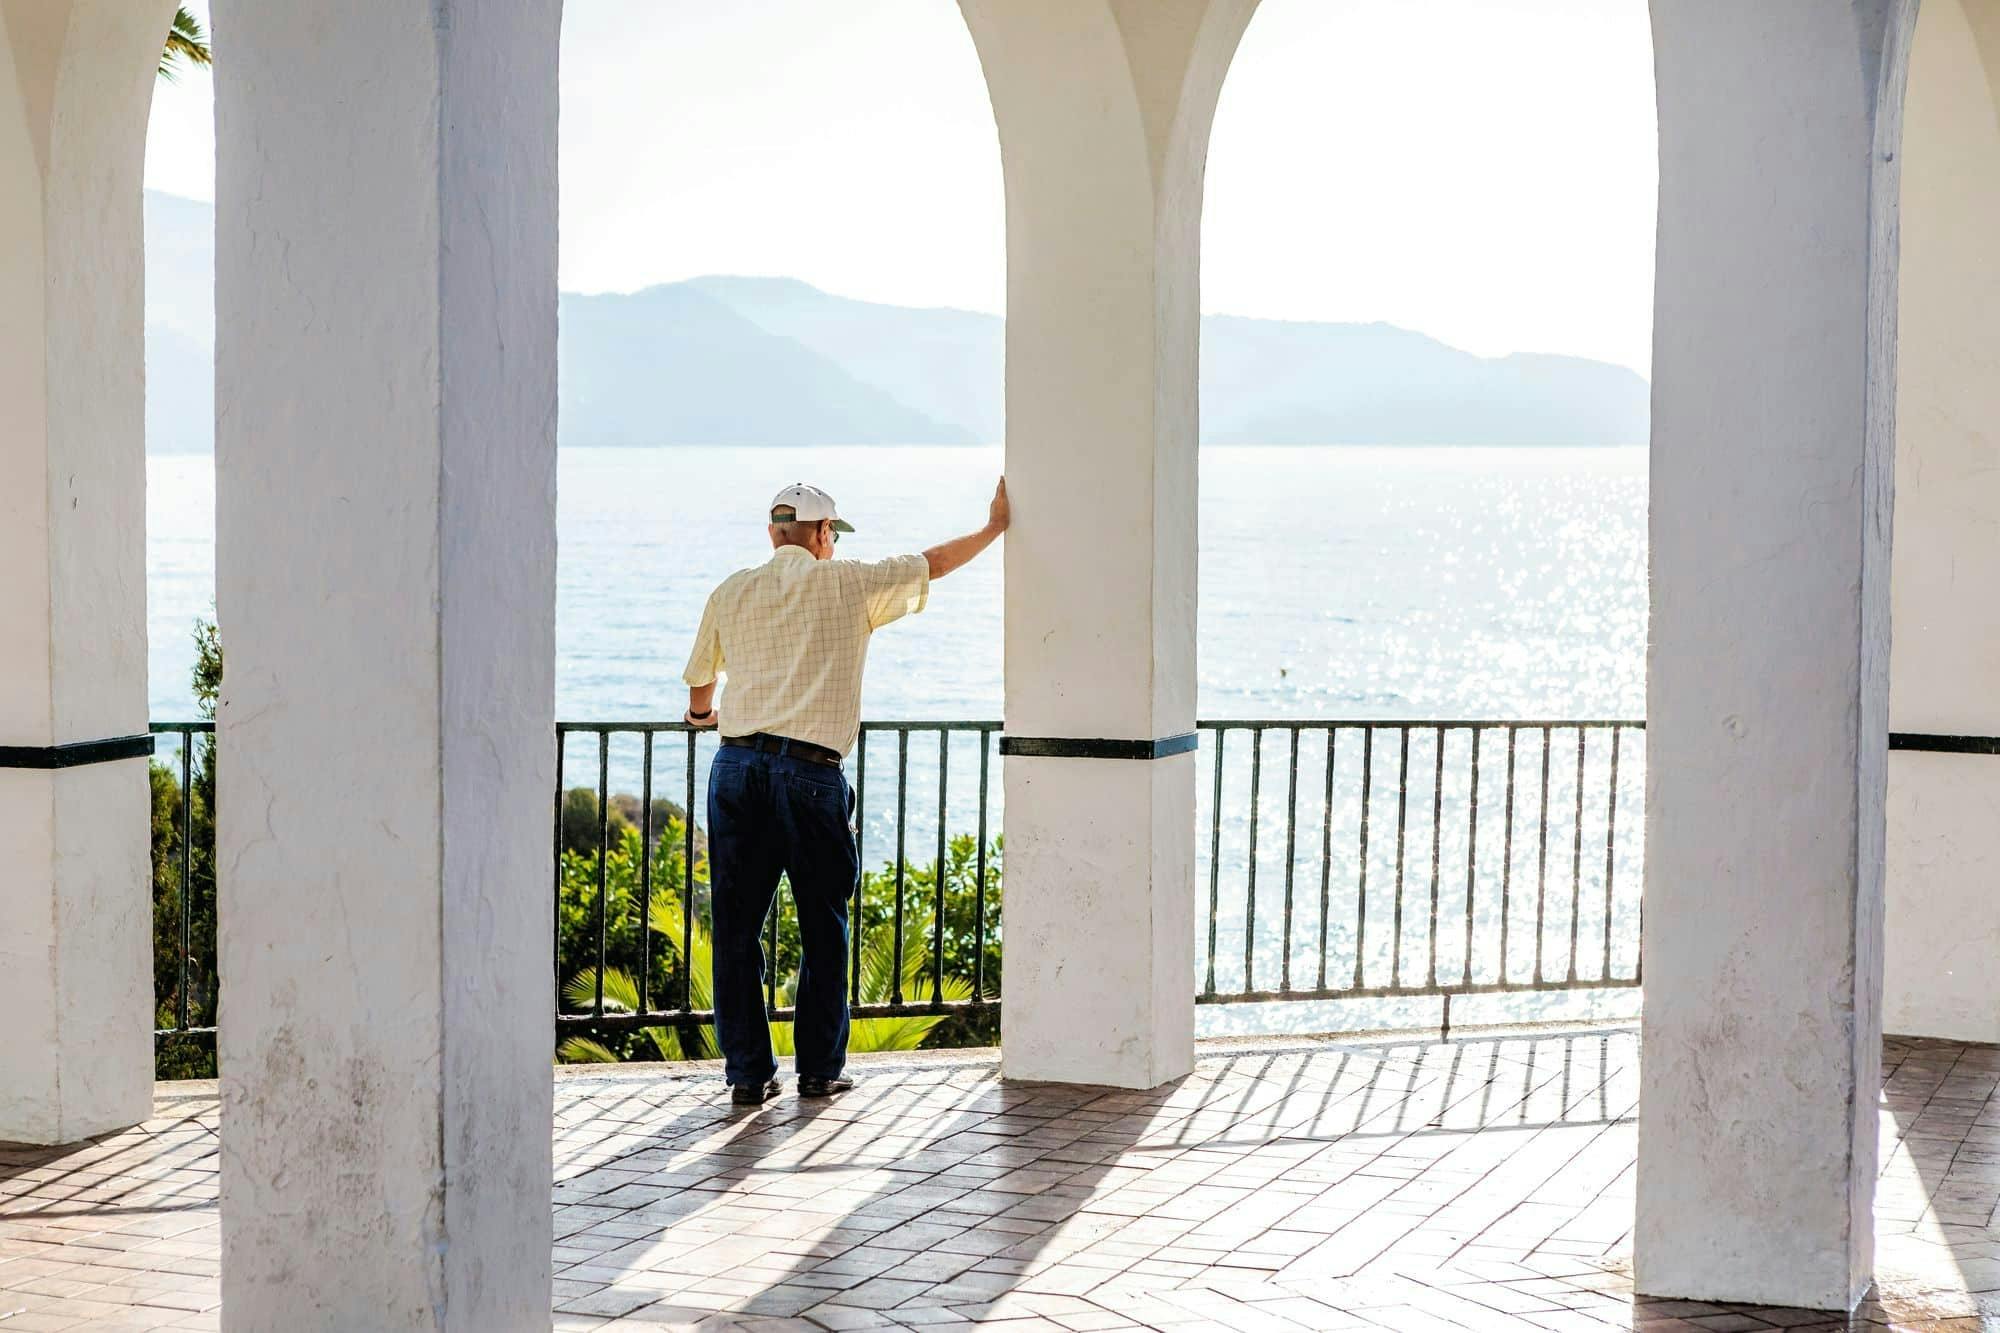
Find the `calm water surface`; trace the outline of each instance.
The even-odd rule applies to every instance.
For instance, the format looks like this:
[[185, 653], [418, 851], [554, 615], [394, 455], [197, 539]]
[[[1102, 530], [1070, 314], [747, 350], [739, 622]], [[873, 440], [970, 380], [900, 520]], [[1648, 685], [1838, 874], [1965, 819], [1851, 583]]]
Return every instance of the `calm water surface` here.
[[[1645, 619], [1645, 450], [1346, 448], [1204, 450], [1201, 467], [1199, 698], [1202, 716], [1380, 718], [1640, 715]], [[560, 463], [557, 712], [565, 720], [676, 716], [685, 701], [678, 677], [703, 599], [722, 575], [767, 555], [761, 510], [781, 484], [804, 477], [832, 491], [862, 531], [842, 541], [841, 554], [865, 558], [920, 548], [978, 525], [1002, 457], [997, 449], [829, 448], [811, 449], [566, 449]], [[875, 718], [998, 718], [1002, 707], [1001, 560], [994, 554], [939, 584], [927, 612], [876, 636], [864, 708]], [[213, 601], [213, 469], [207, 457], [149, 458], [149, 611], [152, 713], [159, 718], [190, 717], [191, 622]]]

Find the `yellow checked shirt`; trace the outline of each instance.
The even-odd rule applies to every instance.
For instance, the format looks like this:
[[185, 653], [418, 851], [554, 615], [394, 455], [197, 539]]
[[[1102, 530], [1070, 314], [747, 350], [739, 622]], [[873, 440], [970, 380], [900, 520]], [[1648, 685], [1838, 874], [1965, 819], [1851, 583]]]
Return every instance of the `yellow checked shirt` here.
[[896, 556], [876, 562], [816, 559], [802, 547], [779, 547], [767, 563], [729, 575], [708, 598], [683, 680], [696, 689], [723, 676], [728, 683], [719, 705], [719, 730], [724, 737], [765, 733], [819, 745], [846, 754], [858, 739], [863, 669], [872, 631], [926, 606], [929, 564], [923, 555]]

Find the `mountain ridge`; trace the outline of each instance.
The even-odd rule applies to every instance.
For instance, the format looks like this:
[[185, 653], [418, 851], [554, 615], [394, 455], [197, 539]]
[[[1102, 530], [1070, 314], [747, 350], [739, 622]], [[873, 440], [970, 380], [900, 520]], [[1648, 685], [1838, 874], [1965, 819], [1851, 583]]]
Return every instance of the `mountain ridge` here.
[[[797, 278], [710, 275], [623, 292], [560, 294], [559, 442], [566, 446], [892, 444], [998, 443], [1004, 433], [1005, 323], [1000, 315], [945, 306], [902, 306], [835, 296]], [[1399, 326], [1204, 315], [1200, 364], [1203, 444], [1644, 444], [1648, 434], [1650, 391], [1644, 378], [1627, 368], [1573, 356], [1528, 352], [1487, 359]], [[213, 211], [206, 203], [146, 192], [148, 451], [208, 453], [213, 422]]]

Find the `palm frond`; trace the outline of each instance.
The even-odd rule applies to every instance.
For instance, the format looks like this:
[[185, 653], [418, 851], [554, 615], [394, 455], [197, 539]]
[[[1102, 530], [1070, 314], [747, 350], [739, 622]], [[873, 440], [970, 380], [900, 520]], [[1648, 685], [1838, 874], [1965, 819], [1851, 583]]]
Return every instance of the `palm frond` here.
[[620, 1057], [600, 1042], [588, 1037], [572, 1037], [565, 1040], [558, 1049], [558, 1058], [565, 1063], [620, 1063]]
[[[604, 1008], [606, 1012], [635, 1013], [639, 1011], [639, 996], [637, 983], [629, 974], [618, 968], [606, 968], [603, 975]], [[565, 999], [573, 1009], [587, 1009], [595, 1007], [597, 988], [597, 968], [586, 968], [573, 976], [564, 987]]]
[[158, 77], [169, 82], [177, 80], [177, 62], [183, 61], [192, 66], [212, 66], [212, 53], [208, 38], [200, 23], [186, 7], [178, 7], [165, 40], [158, 67]]
[[643, 1030], [651, 1041], [660, 1059], [668, 1061], [712, 1059], [716, 1056], [709, 1028], [705, 1025], [691, 1025], [686, 1029], [663, 1027], [650, 1027]]
[[679, 959], [681, 968], [689, 983], [690, 1008], [709, 1009], [713, 1005], [712, 976], [713, 946], [708, 931], [698, 920], [692, 923], [691, 938], [692, 958], [679, 957], [690, 934], [680, 902], [668, 896], [654, 897], [649, 905], [648, 922], [653, 932], [662, 937], [671, 952]]
[[910, 1051], [918, 1049], [933, 1029], [946, 1020], [947, 1015], [911, 1015], [900, 1017], [869, 1018], [854, 1020], [850, 1027], [849, 1051], [856, 1052]]

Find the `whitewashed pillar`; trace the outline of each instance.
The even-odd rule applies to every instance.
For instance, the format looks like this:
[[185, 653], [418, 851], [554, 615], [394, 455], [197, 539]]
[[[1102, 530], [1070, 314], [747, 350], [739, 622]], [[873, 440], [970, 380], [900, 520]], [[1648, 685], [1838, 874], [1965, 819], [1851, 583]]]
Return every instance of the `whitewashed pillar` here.
[[225, 669], [218, 716], [224, 1328], [506, 1330], [549, 1327], [551, 1257], [551, 845], [555, 537], [557, 0], [217, 0], [218, 610]]
[[174, 5], [166, 0], [0, 0], [0, 1016], [0, 1140], [60, 1144], [131, 1125], [150, 1116], [153, 1066], [146, 622], [142, 202], [145, 133], [157, 63]]
[[1907, 0], [1653, 0], [1661, 142], [1650, 534], [1652, 566], [1642, 1064], [1636, 1234], [1637, 1287], [1648, 1294], [1849, 1309], [1870, 1284], [1881, 1034], [1882, 924], [1896, 292], [1897, 155], [1903, 72], [1916, 5]]
[[2000, 732], [2000, 350], [2000, 15], [2000, 0], [1924, 0], [1914, 41], [1904, 130], [1898, 380], [1891, 728], [1930, 750], [1896, 750], [1890, 758], [1884, 1023], [1890, 1032], [2000, 1043], [2000, 756], [1990, 752]]
[[961, 0], [994, 102], [1005, 175], [1008, 259], [1006, 472], [1017, 515], [1006, 544], [1007, 904], [1002, 1065], [1009, 1077], [1151, 1088], [1192, 1068], [1193, 1017], [1197, 366], [1200, 214], [1208, 133], [1220, 84], [1255, 0]]

